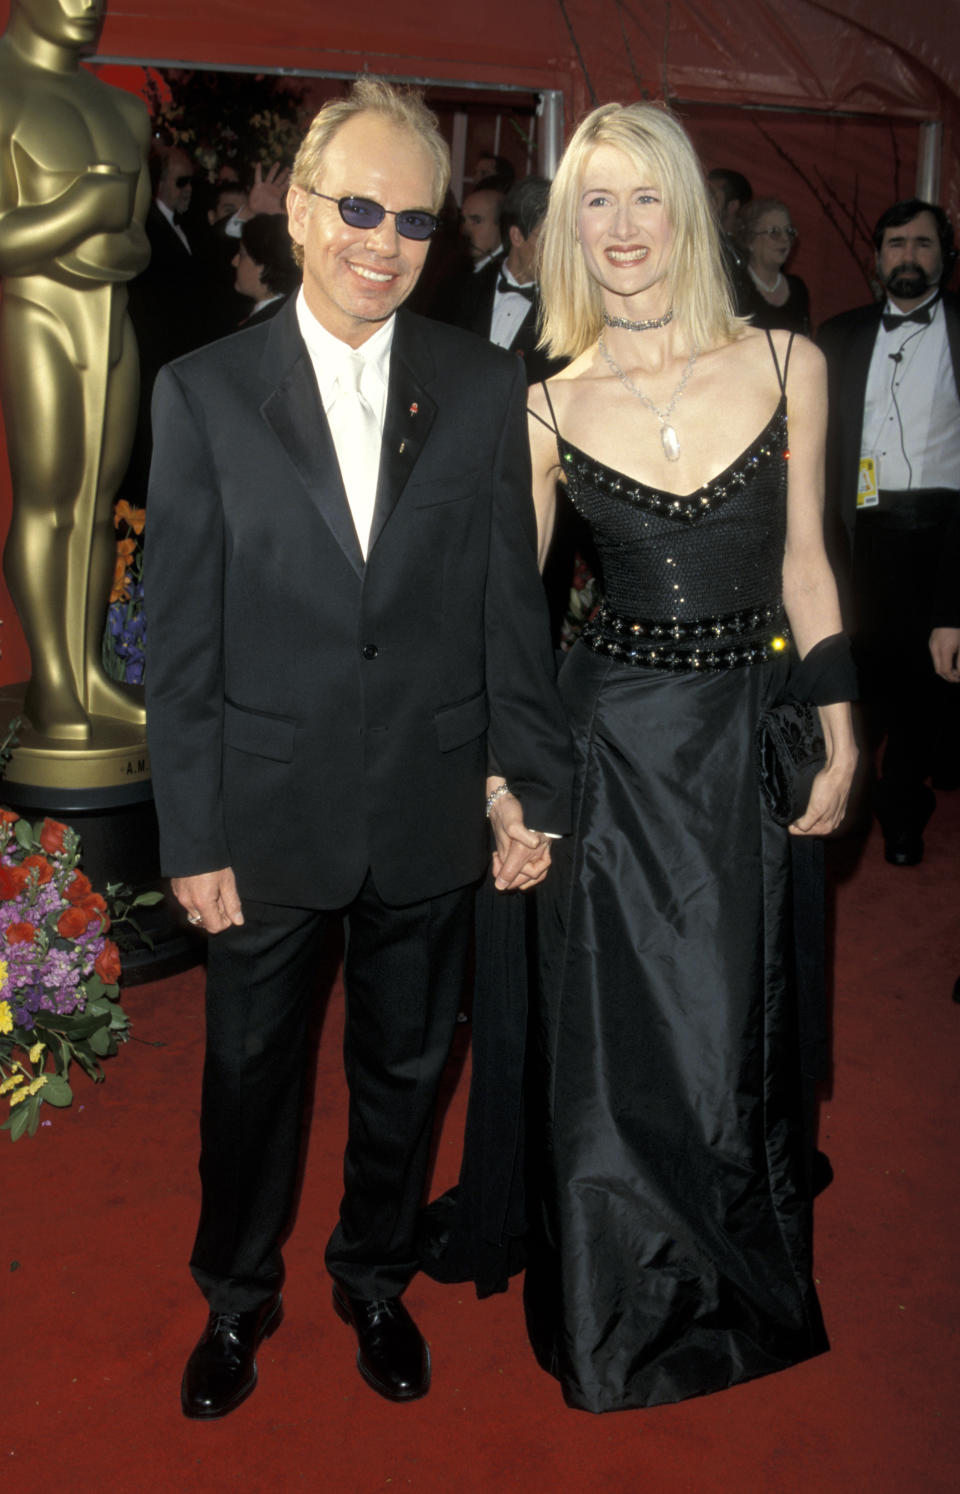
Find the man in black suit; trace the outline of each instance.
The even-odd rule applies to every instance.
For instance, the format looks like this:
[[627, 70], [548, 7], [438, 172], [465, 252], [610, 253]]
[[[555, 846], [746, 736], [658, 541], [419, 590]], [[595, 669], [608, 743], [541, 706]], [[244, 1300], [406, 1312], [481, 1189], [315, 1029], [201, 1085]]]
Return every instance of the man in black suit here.
[[912, 866], [923, 858], [923, 829], [935, 805], [932, 786], [957, 784], [958, 698], [934, 672], [927, 645], [933, 597], [942, 591], [943, 540], [957, 516], [960, 488], [960, 301], [943, 288], [954, 263], [953, 231], [942, 209], [917, 198], [896, 204], [880, 217], [874, 233], [877, 276], [886, 293], [885, 301], [834, 317], [821, 328], [818, 340], [827, 358], [830, 402], [827, 463], [828, 517], [837, 536], [846, 532], [852, 556], [852, 613], [871, 748], [887, 737], [874, 806], [884, 834], [886, 860], [897, 866]]
[[525, 383], [517, 362], [455, 329], [397, 311], [419, 275], [450, 170], [447, 149], [422, 102], [369, 77], [317, 115], [297, 156], [288, 198], [289, 230], [303, 262], [303, 289], [273, 321], [184, 358], [157, 380], [147, 576], [152, 626], [148, 718], [164, 868], [191, 920], [210, 932], [201, 1165], [203, 1204], [191, 1268], [211, 1307], [206, 1329], [186, 1367], [181, 1400], [188, 1417], [228, 1413], [254, 1388], [256, 1346], [280, 1322], [281, 1236], [294, 1196], [311, 980], [326, 943], [346, 928], [346, 1071], [350, 1094], [344, 1199], [326, 1255], [337, 1313], [357, 1331], [359, 1371], [390, 1400], [414, 1399], [429, 1388], [429, 1354], [399, 1296], [418, 1267], [415, 1243], [437, 1088], [453, 1034], [466, 971], [475, 887], [488, 855], [483, 803], [486, 788], [498, 888], [529, 888], [547, 871], [550, 835], [568, 829], [571, 766], [538, 576], [525, 427]]
[[563, 361], [551, 359], [536, 347], [539, 334], [539, 302], [537, 272], [539, 239], [549, 199], [550, 182], [540, 177], [526, 177], [511, 187], [504, 199], [500, 219], [506, 254], [472, 274], [456, 323], [523, 358], [529, 385], [544, 380], [563, 368]]

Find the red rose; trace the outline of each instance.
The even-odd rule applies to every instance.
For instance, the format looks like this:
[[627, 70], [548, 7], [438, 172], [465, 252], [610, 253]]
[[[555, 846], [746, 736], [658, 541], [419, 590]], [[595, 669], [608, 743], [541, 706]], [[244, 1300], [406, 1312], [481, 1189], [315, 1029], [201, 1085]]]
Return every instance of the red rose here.
[[21, 865], [11, 866], [0, 864], [0, 900], [13, 900], [22, 892], [28, 880], [29, 872]]
[[83, 909], [71, 906], [62, 912], [57, 922], [57, 930], [64, 938], [75, 939], [84, 933], [91, 919], [87, 912]]
[[21, 866], [27, 873], [31, 869], [36, 869], [39, 884], [44, 885], [51, 881], [53, 874], [53, 869], [46, 857], [34, 854], [23, 859]]
[[92, 892], [92, 887], [88, 878], [80, 870], [76, 870], [71, 881], [66, 888], [64, 895], [68, 902], [79, 904]]
[[20, 817], [17, 812], [4, 808], [0, 808], [0, 822], [5, 823], [15, 823]]
[[108, 940], [94, 964], [94, 969], [106, 986], [118, 983], [121, 972], [121, 963], [118, 949], [115, 943]]
[[6, 939], [9, 945], [32, 943], [35, 935], [35, 926], [28, 922], [16, 922], [10, 924], [6, 931]]
[[110, 925], [107, 905], [103, 897], [99, 893], [91, 892], [75, 905], [88, 914], [91, 922], [95, 917], [99, 918], [102, 932], [106, 932]]
[[50, 855], [58, 853], [63, 850], [65, 833], [67, 828], [64, 824], [45, 817], [39, 838], [42, 848]]

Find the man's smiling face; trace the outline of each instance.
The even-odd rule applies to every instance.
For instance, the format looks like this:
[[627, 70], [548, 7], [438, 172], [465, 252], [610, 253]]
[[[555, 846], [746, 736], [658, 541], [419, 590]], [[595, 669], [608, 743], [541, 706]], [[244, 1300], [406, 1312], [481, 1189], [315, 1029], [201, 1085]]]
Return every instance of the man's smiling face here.
[[[415, 241], [397, 234], [395, 212], [415, 209], [435, 212], [435, 168], [427, 150], [416, 135], [369, 111], [349, 118], [336, 132], [325, 151], [314, 189], [326, 197], [318, 197], [300, 187], [291, 187], [287, 197], [290, 234], [304, 253], [304, 296], [310, 311], [331, 334], [356, 348], [374, 333], [413, 290], [426, 258], [430, 240]], [[391, 210], [374, 229], [354, 228], [342, 221], [336, 201], [347, 196], [363, 197]]]

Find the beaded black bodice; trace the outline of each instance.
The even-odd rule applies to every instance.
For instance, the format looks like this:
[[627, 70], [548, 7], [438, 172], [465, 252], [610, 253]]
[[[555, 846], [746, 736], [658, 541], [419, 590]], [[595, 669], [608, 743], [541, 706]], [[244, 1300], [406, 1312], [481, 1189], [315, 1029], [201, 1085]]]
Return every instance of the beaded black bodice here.
[[786, 403], [783, 397], [767, 425], [736, 461], [695, 493], [682, 497], [637, 483], [578, 450], [558, 436], [558, 451], [572, 502], [589, 525], [602, 563], [605, 595], [609, 607], [623, 616], [691, 623], [710, 617], [779, 604], [786, 525]]
[[771, 642], [783, 628], [781, 581], [786, 532], [786, 463], [788, 458], [786, 398], [784, 393], [764, 429], [734, 462], [700, 489], [685, 496], [657, 490], [623, 475], [565, 441], [554, 423], [560, 462], [571, 500], [590, 528], [602, 564], [605, 599], [596, 617], [584, 628], [584, 640], [595, 650], [634, 664], [669, 670], [715, 670], [760, 662], [770, 656]]

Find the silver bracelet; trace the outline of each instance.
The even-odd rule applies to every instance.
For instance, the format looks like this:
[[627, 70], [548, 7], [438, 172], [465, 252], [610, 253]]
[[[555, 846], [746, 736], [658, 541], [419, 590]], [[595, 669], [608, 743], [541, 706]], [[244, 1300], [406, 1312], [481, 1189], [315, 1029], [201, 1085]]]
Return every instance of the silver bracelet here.
[[503, 796], [511, 792], [508, 785], [505, 783], [499, 786], [488, 795], [486, 801], [486, 817], [489, 818], [491, 810], [495, 802]]

